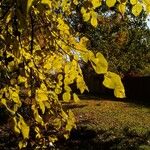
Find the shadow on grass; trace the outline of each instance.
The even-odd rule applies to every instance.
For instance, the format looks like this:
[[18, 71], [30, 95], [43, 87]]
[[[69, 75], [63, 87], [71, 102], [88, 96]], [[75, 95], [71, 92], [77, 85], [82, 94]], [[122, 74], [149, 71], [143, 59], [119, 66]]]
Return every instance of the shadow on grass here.
[[102, 95], [98, 96], [100, 95], [85, 94], [83, 95], [78, 95], [80, 99], [84, 101], [85, 100], [89, 100], [102, 101], [106, 101], [110, 100], [108, 101], [124, 102], [126, 103], [126, 102], [136, 107], [137, 105], [142, 106], [149, 108], [150, 106], [150, 99], [142, 98], [144, 99], [140, 98], [117, 98], [113, 96], [108, 94], [109, 95], [105, 94], [107, 95]]
[[149, 146], [148, 142], [150, 134], [150, 133], [148, 133], [142, 136], [138, 136], [138, 135], [132, 132], [131, 132], [126, 128], [121, 132], [123, 133], [116, 133], [116, 131], [112, 129], [105, 131], [107, 130], [103, 130], [95, 131], [84, 126], [85, 127], [78, 126], [78, 128], [73, 130], [72, 131], [70, 137], [67, 141], [62, 139], [55, 143], [57, 148], [61, 149], [70, 150], [68, 149], [77, 150], [138, 150], [141, 145], [145, 145]]
[[78, 103], [72, 104], [74, 103], [64, 103], [63, 106], [64, 111], [65, 110], [77, 108], [82, 108], [88, 105], [86, 104], [82, 104]]

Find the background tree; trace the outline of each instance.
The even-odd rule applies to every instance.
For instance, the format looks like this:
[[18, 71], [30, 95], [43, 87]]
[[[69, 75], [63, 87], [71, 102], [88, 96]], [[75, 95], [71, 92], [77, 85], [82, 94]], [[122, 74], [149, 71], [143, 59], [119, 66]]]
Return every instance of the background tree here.
[[82, 15], [80, 12], [76, 13], [72, 16], [71, 16], [74, 23], [73, 26], [76, 30], [80, 30], [80, 32], [81, 32], [90, 39], [89, 49], [90, 49], [95, 52], [101, 51], [103, 54], [107, 59], [109, 63], [109, 69], [113, 71], [117, 72], [122, 75], [133, 74], [139, 74], [144, 75], [149, 73], [144, 69], [147, 68], [148, 70], [149, 62], [149, 56], [150, 51], [149, 47], [150, 43], [150, 31], [147, 25], [147, 15], [145, 11], [142, 11], [138, 17], [134, 16], [132, 12], [132, 5], [128, 1], [126, 6], [126, 11], [123, 15], [119, 13], [121, 12], [115, 7], [113, 7], [110, 9], [105, 5], [103, 5], [96, 10], [98, 14], [98, 24], [97, 28], [95, 28], [90, 24], [85, 22], [81, 23]]

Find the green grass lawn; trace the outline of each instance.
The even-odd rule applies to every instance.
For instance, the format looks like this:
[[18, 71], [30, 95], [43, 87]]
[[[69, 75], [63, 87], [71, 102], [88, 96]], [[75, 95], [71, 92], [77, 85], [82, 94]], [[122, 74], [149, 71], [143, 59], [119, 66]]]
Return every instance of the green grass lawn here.
[[74, 105], [74, 109], [73, 107], [72, 109], [74, 112], [77, 119], [77, 122], [83, 125], [85, 124], [84, 122], [88, 123], [88, 126], [97, 130], [104, 129], [108, 130], [108, 129], [112, 128], [119, 129], [119, 130], [125, 128], [125, 127], [129, 127], [134, 130], [135, 130], [140, 133], [144, 133], [148, 131], [149, 130], [150, 132], [150, 108], [140, 105], [139, 105], [123, 102], [104, 100], [80, 100], [82, 101], [78, 104]]
[[[66, 103], [66, 107], [72, 109], [75, 115], [77, 122], [77, 130], [81, 130], [78, 132], [83, 132], [85, 133], [81, 133], [75, 132], [80, 136], [78, 140], [79, 140], [83, 142], [84, 138], [88, 136], [85, 132], [88, 131], [92, 131], [96, 133], [97, 134], [96, 136], [87, 138], [88, 143], [84, 144], [84, 146], [80, 143], [80, 145], [77, 149], [113, 149], [122, 149], [126, 150], [129, 149], [133, 149], [150, 150], [150, 107], [140, 104], [140, 105], [132, 103], [127, 102], [123, 100], [121, 101], [104, 100], [94, 99], [87, 100], [83, 99], [80, 103], [76, 104], [73, 103], [68, 105]], [[98, 146], [94, 147], [89, 147], [91, 146], [83, 147], [88, 144], [92, 141], [94, 141], [91, 143], [97, 144], [98, 142], [102, 143]], [[73, 145], [74, 138], [70, 140]], [[83, 129], [85, 130], [87, 131], [83, 131]], [[83, 137], [81, 136], [84, 135]], [[100, 146], [103, 145], [102, 147]]]

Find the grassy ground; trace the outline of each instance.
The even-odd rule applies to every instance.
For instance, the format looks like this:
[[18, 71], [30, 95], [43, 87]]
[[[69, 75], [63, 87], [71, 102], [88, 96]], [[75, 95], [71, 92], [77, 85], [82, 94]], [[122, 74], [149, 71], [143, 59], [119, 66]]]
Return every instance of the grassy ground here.
[[[122, 149], [127, 150], [129, 149], [134, 150], [139, 149], [150, 150], [150, 107], [142, 104], [138, 105], [139, 104], [130, 103], [123, 101], [119, 101], [105, 100], [93, 99], [87, 100], [83, 99], [80, 103], [76, 104], [70, 104], [65, 106], [72, 109], [76, 117], [77, 123], [77, 129], [73, 132], [71, 137], [70, 144], [74, 145], [74, 149], [90, 149], [88, 150], [95, 149]], [[78, 143], [78, 147], [76, 144], [73, 143]], [[86, 138], [86, 143], [85, 141]]]
[[[115, 150], [150, 150], [150, 107], [149, 105], [130, 103], [124, 100], [118, 100], [100, 99], [96, 97], [92, 98], [88, 96], [81, 100], [80, 103], [68, 103], [63, 104], [64, 109], [72, 109], [75, 115], [77, 123], [77, 128], [72, 131], [70, 137], [67, 141], [63, 139], [54, 144], [57, 150]], [[6, 123], [0, 124], [0, 149], [6, 149], [12, 146], [17, 147], [17, 144], [15, 145], [17, 137], [13, 136], [15, 135], [7, 129], [7, 119]], [[8, 118], [3, 116], [2, 110], [0, 118]]]
[[103, 100], [97, 101], [99, 100], [84, 100], [79, 103], [80, 104], [74, 105], [74, 106], [73, 110], [77, 119], [78, 123], [82, 124], [83, 125], [88, 123], [88, 126], [95, 129], [96, 130], [105, 129], [107, 130], [111, 128], [120, 129], [122, 129], [126, 127], [129, 127], [136, 130], [137, 132], [144, 133], [150, 130], [150, 108], [140, 105], [139, 105], [117, 101]]

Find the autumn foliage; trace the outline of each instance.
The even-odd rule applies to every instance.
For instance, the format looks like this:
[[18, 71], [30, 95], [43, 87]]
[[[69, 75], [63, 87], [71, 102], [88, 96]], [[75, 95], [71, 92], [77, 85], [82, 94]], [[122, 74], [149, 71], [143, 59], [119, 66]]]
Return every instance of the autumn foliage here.
[[[75, 121], [73, 113], [69, 110], [68, 112], [64, 111], [58, 96], [64, 88], [63, 99], [64, 102], [70, 102], [72, 97], [75, 102], [79, 101], [78, 97], [74, 92], [72, 95], [70, 85], [75, 82], [81, 93], [88, 89], [84, 81], [82, 71], [78, 62], [81, 59], [86, 62], [90, 62], [96, 73], [100, 74], [104, 74], [104, 85], [109, 88], [114, 89], [114, 95], [121, 98], [125, 96], [124, 89], [119, 76], [114, 73], [108, 71], [108, 64], [107, 62], [101, 53], [94, 54], [89, 50], [87, 48], [88, 39], [73, 30], [68, 20], [69, 15], [74, 12], [77, 5], [82, 5], [81, 12], [83, 16], [83, 20], [91, 23], [95, 28], [97, 25], [98, 14], [94, 10], [104, 4], [104, 1], [100, 0], [85, 0], [81, 1], [75, 0], [67, 1], [69, 0], [29, 0], [25, 1], [21, 0], [2, 0], [0, 3], [0, 39], [1, 47], [0, 55], [1, 59], [0, 64], [1, 73], [0, 94], [0, 105], [5, 106], [8, 111], [13, 122], [13, 128], [17, 135], [22, 137], [18, 144], [20, 149], [27, 146], [30, 141], [30, 135], [34, 130], [36, 139], [41, 139], [46, 138], [52, 143], [57, 140], [57, 136], [60, 131], [65, 138], [69, 138], [69, 133], [74, 126], [75, 128]], [[149, 0], [143, 0], [143, 2], [136, 0], [130, 0], [130, 3], [133, 5], [132, 12], [135, 16], [139, 15], [142, 9], [145, 8], [149, 13], [150, 7]], [[118, 7], [118, 9], [123, 15], [125, 11], [126, 0], [106, 0], [106, 5], [109, 7]], [[52, 129], [53, 132], [45, 137], [44, 132]], [[141, 4], [146, 4], [146, 7], [145, 7]], [[28, 108], [23, 112], [24, 108]]]

